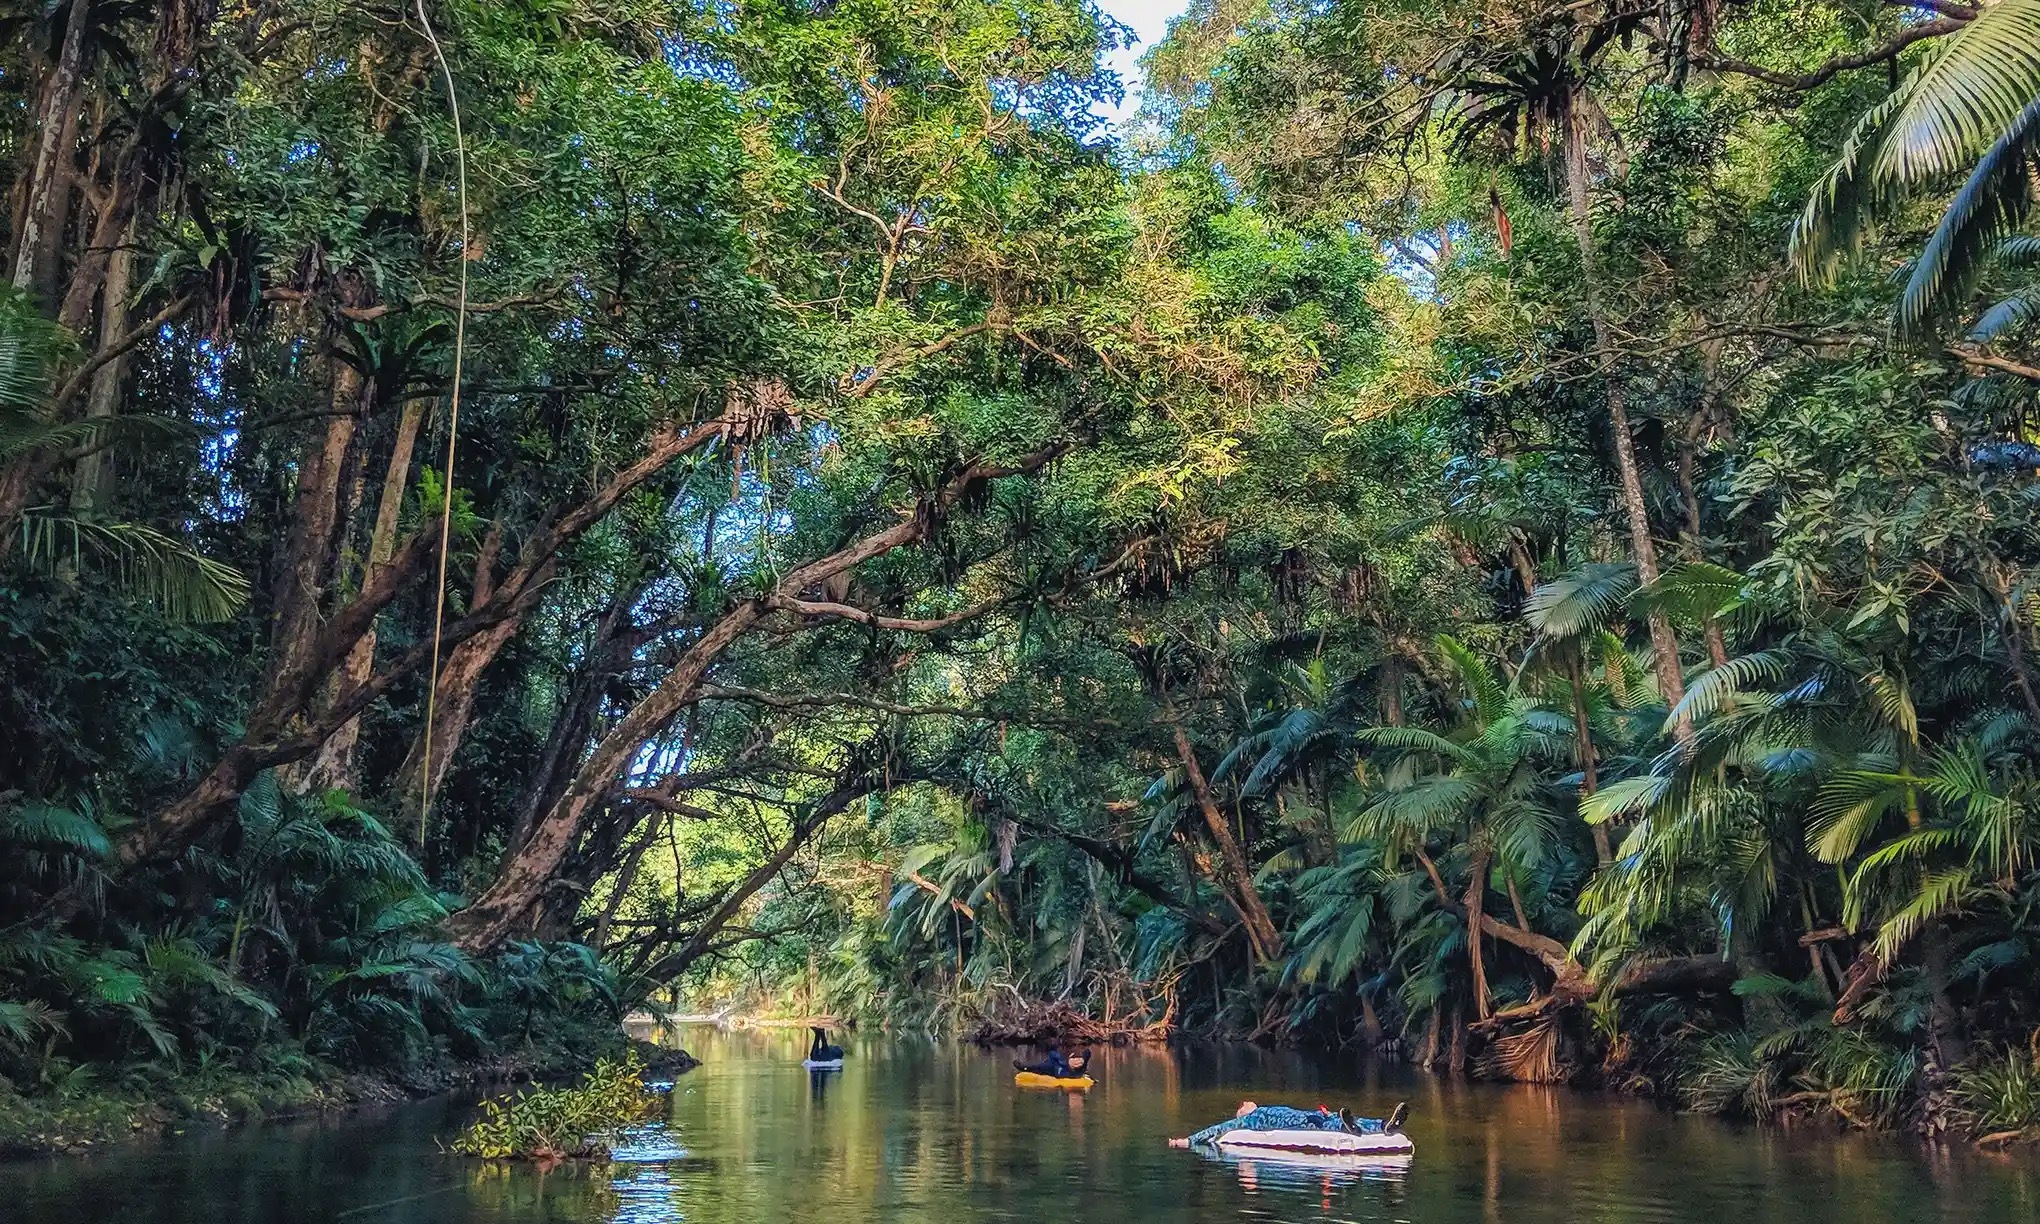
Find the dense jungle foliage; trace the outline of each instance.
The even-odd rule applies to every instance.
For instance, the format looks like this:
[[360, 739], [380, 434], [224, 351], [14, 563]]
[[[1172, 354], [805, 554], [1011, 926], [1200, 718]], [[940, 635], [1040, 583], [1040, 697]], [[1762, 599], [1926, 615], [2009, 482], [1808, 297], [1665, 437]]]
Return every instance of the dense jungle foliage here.
[[43, 1102], [399, 1074], [598, 1042], [626, 1009], [727, 1006], [950, 1029], [1068, 1003], [1107, 1028], [1372, 1044], [1453, 1072], [1628, 1086], [1722, 1112], [1993, 1133], [2040, 1123], [2040, 453], [2039, 4], [2036, 0], [1198, 0], [1149, 54], [1139, 120], [1107, 129], [1121, 30], [1085, 0], [15, 0], [0, 51], [8, 203], [0, 355], [0, 1096]]

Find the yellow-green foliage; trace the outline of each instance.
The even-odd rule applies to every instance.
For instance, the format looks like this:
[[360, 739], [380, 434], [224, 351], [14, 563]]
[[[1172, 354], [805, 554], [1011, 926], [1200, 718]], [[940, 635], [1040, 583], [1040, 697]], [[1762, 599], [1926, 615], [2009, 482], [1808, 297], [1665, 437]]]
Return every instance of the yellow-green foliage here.
[[557, 1088], [536, 1087], [493, 1099], [483, 1104], [483, 1116], [464, 1131], [451, 1146], [458, 1153], [488, 1159], [519, 1159], [606, 1158], [609, 1142], [618, 1131], [657, 1112], [661, 1097], [643, 1085], [643, 1064], [634, 1053], [617, 1060], [602, 1060], [577, 1086]]

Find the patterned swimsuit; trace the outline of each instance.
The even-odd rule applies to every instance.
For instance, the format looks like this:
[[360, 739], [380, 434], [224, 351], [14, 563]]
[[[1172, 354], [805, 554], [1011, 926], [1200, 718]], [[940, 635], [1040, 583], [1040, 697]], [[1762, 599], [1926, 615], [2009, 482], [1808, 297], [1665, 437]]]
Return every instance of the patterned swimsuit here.
[[[1260, 1106], [1243, 1117], [1231, 1118], [1198, 1131], [1189, 1137], [1190, 1144], [1211, 1144], [1224, 1134], [1241, 1129], [1258, 1131], [1302, 1129], [1344, 1131], [1345, 1127], [1337, 1114], [1323, 1111], [1307, 1111], [1285, 1106]], [[1380, 1133], [1383, 1127], [1380, 1120], [1355, 1118], [1360, 1134]]]

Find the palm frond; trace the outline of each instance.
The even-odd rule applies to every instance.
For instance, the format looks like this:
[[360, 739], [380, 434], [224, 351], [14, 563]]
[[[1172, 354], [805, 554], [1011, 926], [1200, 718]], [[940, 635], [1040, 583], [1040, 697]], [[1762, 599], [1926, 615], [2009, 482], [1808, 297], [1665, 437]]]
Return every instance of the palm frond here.
[[2024, 168], [2040, 126], [2040, 0], [2000, 0], [1940, 43], [1933, 54], [1891, 96], [1865, 114], [1843, 144], [1839, 157], [1817, 186], [1793, 232], [1791, 258], [1806, 280], [1829, 279], [1845, 255], [1855, 252], [1876, 213], [1911, 194], [1962, 173], [1968, 178], [1913, 270], [1894, 320], [1902, 332], [1919, 330], [1975, 280], [1988, 244], [2009, 231], [2032, 205]]
[[103, 827], [89, 813], [73, 807], [45, 802], [30, 802], [0, 811], [0, 840], [20, 845], [58, 846], [92, 858], [103, 858], [111, 852], [111, 843]]
[[1907, 678], [1901, 671], [1887, 671], [1871, 675], [1866, 680], [1879, 716], [1883, 722], [1904, 737], [1907, 742], [1917, 744], [1919, 737], [1919, 719]]
[[1997, 262], [2002, 266], [2016, 268], [2029, 268], [2040, 267], [2040, 236], [2029, 236], [2011, 237], [2000, 243], [1995, 254]]
[[1983, 10], [1975, 20], [1941, 42], [1936, 53], [1912, 75], [1902, 90], [1903, 104], [1891, 118], [1872, 165], [1872, 174], [1880, 181], [1901, 185], [1923, 184], [1962, 172], [2000, 137], [2040, 95], [2040, 0], [2004, 0]]
[[1893, 195], [1868, 172], [1865, 162], [1886, 138], [1887, 127], [1904, 103], [1908, 92], [1902, 88], [1866, 112], [1843, 142], [1836, 161], [1817, 182], [1791, 233], [1790, 260], [1804, 281], [1817, 284], [1832, 281], [1843, 260], [1859, 251], [1870, 220]]
[[1352, 841], [1370, 837], [1395, 838], [1407, 835], [1423, 836], [1458, 822], [1480, 797], [1480, 788], [1471, 780], [1454, 775], [1428, 777], [1408, 788], [1388, 792], [1357, 814], [1348, 833]]
[[2001, 300], [1986, 310], [1969, 332], [1968, 339], [1977, 343], [1989, 343], [2006, 337], [2025, 328], [2040, 318], [2040, 291], [2021, 291]]
[[1553, 640], [1572, 640], [1598, 632], [1619, 617], [1638, 588], [1637, 568], [1630, 562], [1595, 563], [1584, 564], [1550, 581], [1539, 584], [1529, 597], [1525, 609], [1530, 624], [1540, 637]]
[[1891, 841], [1864, 858], [1855, 873], [1851, 887], [1859, 890], [1878, 875], [1896, 866], [1924, 861], [1939, 851], [1957, 844], [1959, 837], [1954, 830], [1942, 828], [1923, 828]]
[[1480, 725], [1485, 726], [1502, 716], [1507, 702], [1507, 693], [1488, 665], [1463, 644], [1448, 634], [1439, 634], [1436, 641], [1437, 646], [1458, 673], [1468, 693]]
[[1834, 774], [1820, 789], [1813, 804], [1808, 832], [1809, 847], [1820, 861], [1834, 865], [1847, 861], [1893, 809], [1903, 802], [1907, 788], [1916, 785], [1918, 780], [1907, 775], [1845, 769]]
[[1749, 598], [1750, 580], [1742, 574], [1725, 566], [1704, 562], [1685, 562], [1664, 571], [1656, 582], [1638, 592], [1636, 601], [1639, 607], [1663, 612], [1673, 617], [1695, 622], [1703, 622], [1734, 610]]
[[1887, 919], [1879, 929], [1873, 943], [1875, 952], [1887, 962], [1894, 960], [1901, 949], [1930, 922], [1960, 909], [1979, 892], [1970, 873], [1961, 869], [1947, 869], [1927, 874], [1908, 903]]
[[1410, 726], [1397, 727], [1383, 726], [1364, 728], [1354, 733], [1355, 741], [1362, 745], [1434, 753], [1455, 761], [1466, 761], [1470, 759], [1466, 748], [1457, 742], [1429, 729]]
[[144, 415], [90, 417], [72, 421], [46, 421], [16, 413], [13, 421], [0, 416], [0, 459], [11, 458], [31, 452], [71, 451], [81, 449], [96, 450], [122, 444], [133, 444], [169, 434], [190, 434], [191, 428], [184, 423], [161, 417]]
[[42, 316], [19, 290], [0, 288], [0, 409], [14, 410], [0, 417], [39, 409], [47, 393], [50, 372], [67, 339], [64, 332]]
[[1677, 780], [1669, 775], [1652, 773], [1620, 780], [1609, 784], [1584, 799], [1580, 805], [1580, 816], [1591, 825], [1626, 816], [1641, 815], [1663, 801], [1673, 790]]
[[1951, 202], [1915, 263], [1894, 316], [1900, 333], [1917, 334], [1952, 305], [1965, 299], [1988, 267], [1987, 253], [2031, 214], [2034, 196], [2028, 179], [2034, 152], [2040, 148], [2040, 97], [2035, 97], [1984, 155]]
[[1770, 649], [1739, 656], [1718, 667], [1710, 669], [1694, 679], [1681, 700], [1668, 714], [1664, 724], [1667, 730], [1683, 719], [1702, 720], [1720, 710], [1737, 695], [1756, 683], [1782, 679], [1790, 664], [1790, 655]]
[[62, 1013], [41, 1000], [29, 1000], [21, 1002], [0, 1001], [0, 1036], [21, 1048], [30, 1045], [38, 1035], [64, 1036], [68, 1031]]
[[80, 570], [96, 564], [123, 592], [156, 602], [172, 620], [214, 622], [231, 618], [246, 602], [250, 591], [247, 578], [231, 567], [207, 557], [185, 543], [155, 529], [141, 524], [95, 521], [34, 510], [21, 518], [21, 546], [29, 564], [51, 571], [66, 563]]

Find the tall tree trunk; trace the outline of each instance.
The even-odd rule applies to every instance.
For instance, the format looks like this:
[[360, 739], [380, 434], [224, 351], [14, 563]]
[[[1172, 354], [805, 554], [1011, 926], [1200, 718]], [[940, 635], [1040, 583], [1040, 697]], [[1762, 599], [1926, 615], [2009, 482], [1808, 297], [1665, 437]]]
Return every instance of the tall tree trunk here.
[[1485, 968], [1481, 918], [1483, 914], [1490, 856], [1486, 849], [1475, 851], [1470, 868], [1470, 877], [1463, 903], [1468, 914], [1467, 934], [1475, 1007], [1478, 1019], [1485, 1020], [1490, 1016], [1489, 987]]
[[1403, 692], [1406, 664], [1400, 654], [1392, 652], [1382, 665], [1380, 679], [1380, 713], [1385, 725], [1399, 728], [1405, 724], [1404, 696]]
[[[110, 293], [107, 282], [116, 258], [124, 254], [124, 244], [132, 233], [144, 186], [141, 180], [141, 149], [132, 142], [113, 156], [112, 180], [106, 184], [90, 233], [79, 250], [57, 318], [61, 325], [75, 332], [83, 331], [89, 322], [94, 303]], [[102, 345], [108, 345], [123, 332], [101, 328]]]
[[324, 431], [312, 441], [299, 465], [289, 533], [272, 595], [269, 672], [273, 676], [301, 668], [306, 664], [322, 623], [322, 605], [338, 559], [342, 486], [363, 405], [364, 380], [353, 365], [330, 358], [329, 414]]
[[[405, 827], [418, 827], [423, 838], [422, 816], [431, 810], [439, 786], [448, 773], [471, 718], [480, 677], [522, 626], [522, 614], [506, 619], [456, 646], [447, 656], [436, 679], [437, 692], [435, 716], [429, 728], [421, 726], [393, 785], [407, 818]], [[469, 607], [482, 606], [493, 594], [494, 568], [502, 546], [501, 521], [493, 523], [475, 562]], [[427, 760], [431, 764], [430, 777], [423, 776]]]
[[684, 655], [663, 681], [599, 742], [564, 794], [510, 856], [491, 885], [468, 908], [453, 916], [449, 924], [458, 945], [471, 954], [486, 953], [516, 933], [571, 849], [586, 820], [623, 780], [635, 755], [696, 695], [708, 668], [767, 615], [761, 602], [749, 599], [724, 614]]
[[[1617, 366], [1615, 346], [1600, 289], [1596, 248], [1593, 234], [1584, 126], [1578, 97], [1573, 98], [1565, 124], [1566, 166], [1571, 215], [1581, 259], [1583, 288], [1595, 342], [1597, 366], [1602, 377], [1623, 504], [1639, 578], [1646, 587], [1658, 581], [1660, 570], [1623, 387]], [[1668, 706], [1676, 706], [1685, 694], [1677, 639], [1664, 613], [1653, 611], [1648, 618], [1656, 677]], [[1690, 742], [1693, 734], [1689, 720], [1681, 720], [1678, 733], [1682, 742]]]
[[89, 0], [72, 0], [57, 61], [45, 80], [37, 111], [34, 155], [25, 177], [21, 221], [17, 231], [11, 280], [13, 286], [47, 302], [54, 290], [58, 255], [67, 223], [77, 114], [82, 92], [91, 4]]
[[[409, 471], [423, 414], [423, 400], [409, 399], [403, 407], [384, 479], [363, 571], [364, 581], [372, 580], [375, 574], [389, 563], [394, 550], [401, 507], [407, 491]], [[334, 787], [358, 791], [354, 757], [359, 737], [359, 717], [347, 721], [321, 748], [304, 773], [303, 790], [317, 790]], [[348, 654], [337, 677], [327, 687], [329, 701], [365, 682], [372, 673], [377, 644], [377, 633], [372, 625]]]
[[1251, 868], [1223, 813], [1218, 809], [1173, 702], [1164, 692], [1163, 714], [1169, 725], [1177, 752], [1191, 790], [1203, 814], [1207, 828], [1227, 868], [1235, 905], [1241, 916], [1257, 959], [1266, 962], [1281, 954], [1281, 938], [1253, 882]]
[[552, 723], [538, 768], [531, 774], [527, 790], [504, 846], [513, 853], [522, 846], [540, 817], [561, 800], [591, 739], [597, 739], [597, 721], [607, 680], [616, 658], [609, 635], [598, 631], [597, 639]]
[[196, 79], [196, 58], [201, 36], [213, 21], [216, 0], [162, 0], [156, 7], [156, 23], [149, 57], [143, 65], [144, 96], [126, 124], [127, 134], [116, 150], [102, 150], [98, 160], [109, 170], [97, 201], [97, 216], [90, 236], [80, 248], [57, 319], [67, 328], [83, 331], [94, 301], [100, 298], [114, 256], [132, 235], [135, 224], [162, 174], [162, 167], [153, 164], [145, 133], [154, 126], [175, 126], [177, 112], [190, 82]]
[[439, 699], [430, 744], [431, 778], [422, 777], [426, 734], [421, 726], [393, 784], [409, 823], [430, 810], [455, 758], [473, 714], [481, 677], [522, 625], [522, 617], [505, 621], [468, 639], [449, 653], [439, 675]]
[[[262, 769], [305, 759], [339, 728], [428, 661], [425, 645], [417, 644], [333, 704], [315, 701], [323, 684], [402, 589], [423, 572], [438, 543], [436, 520], [406, 540], [355, 597], [323, 622], [300, 664], [284, 666], [274, 646], [262, 696], [248, 718], [243, 739], [229, 748], [198, 785], [121, 840], [115, 860], [124, 867], [161, 857], [195, 839], [231, 804]], [[541, 578], [564, 548], [671, 461], [720, 437], [723, 424], [719, 418], [684, 430], [669, 427], [656, 434], [645, 456], [617, 473], [585, 499], [559, 512], [545, 529], [526, 542], [511, 573], [495, 587], [486, 607], [474, 608], [446, 629], [444, 642], [455, 646], [506, 617], [525, 615], [543, 589]], [[76, 904], [75, 890], [68, 890], [64, 906]]]
[[[1582, 801], [1596, 793], [1598, 786], [1598, 762], [1591, 729], [1583, 668], [1576, 651], [1568, 650], [1568, 680], [1571, 691], [1575, 729], [1576, 752], [1582, 769], [1580, 796]], [[1597, 822], [1591, 825], [1598, 863], [1605, 865], [1613, 859], [1610, 837], [1605, 822]]]
[[[101, 348], [112, 348], [130, 325], [127, 299], [130, 292], [133, 255], [125, 244], [110, 257], [103, 287], [99, 332]], [[72, 508], [82, 512], [105, 511], [108, 451], [101, 445], [79, 459], [74, 475], [71, 493]], [[118, 415], [126, 367], [124, 355], [108, 362], [93, 373], [86, 405], [87, 420], [109, 420]]]

